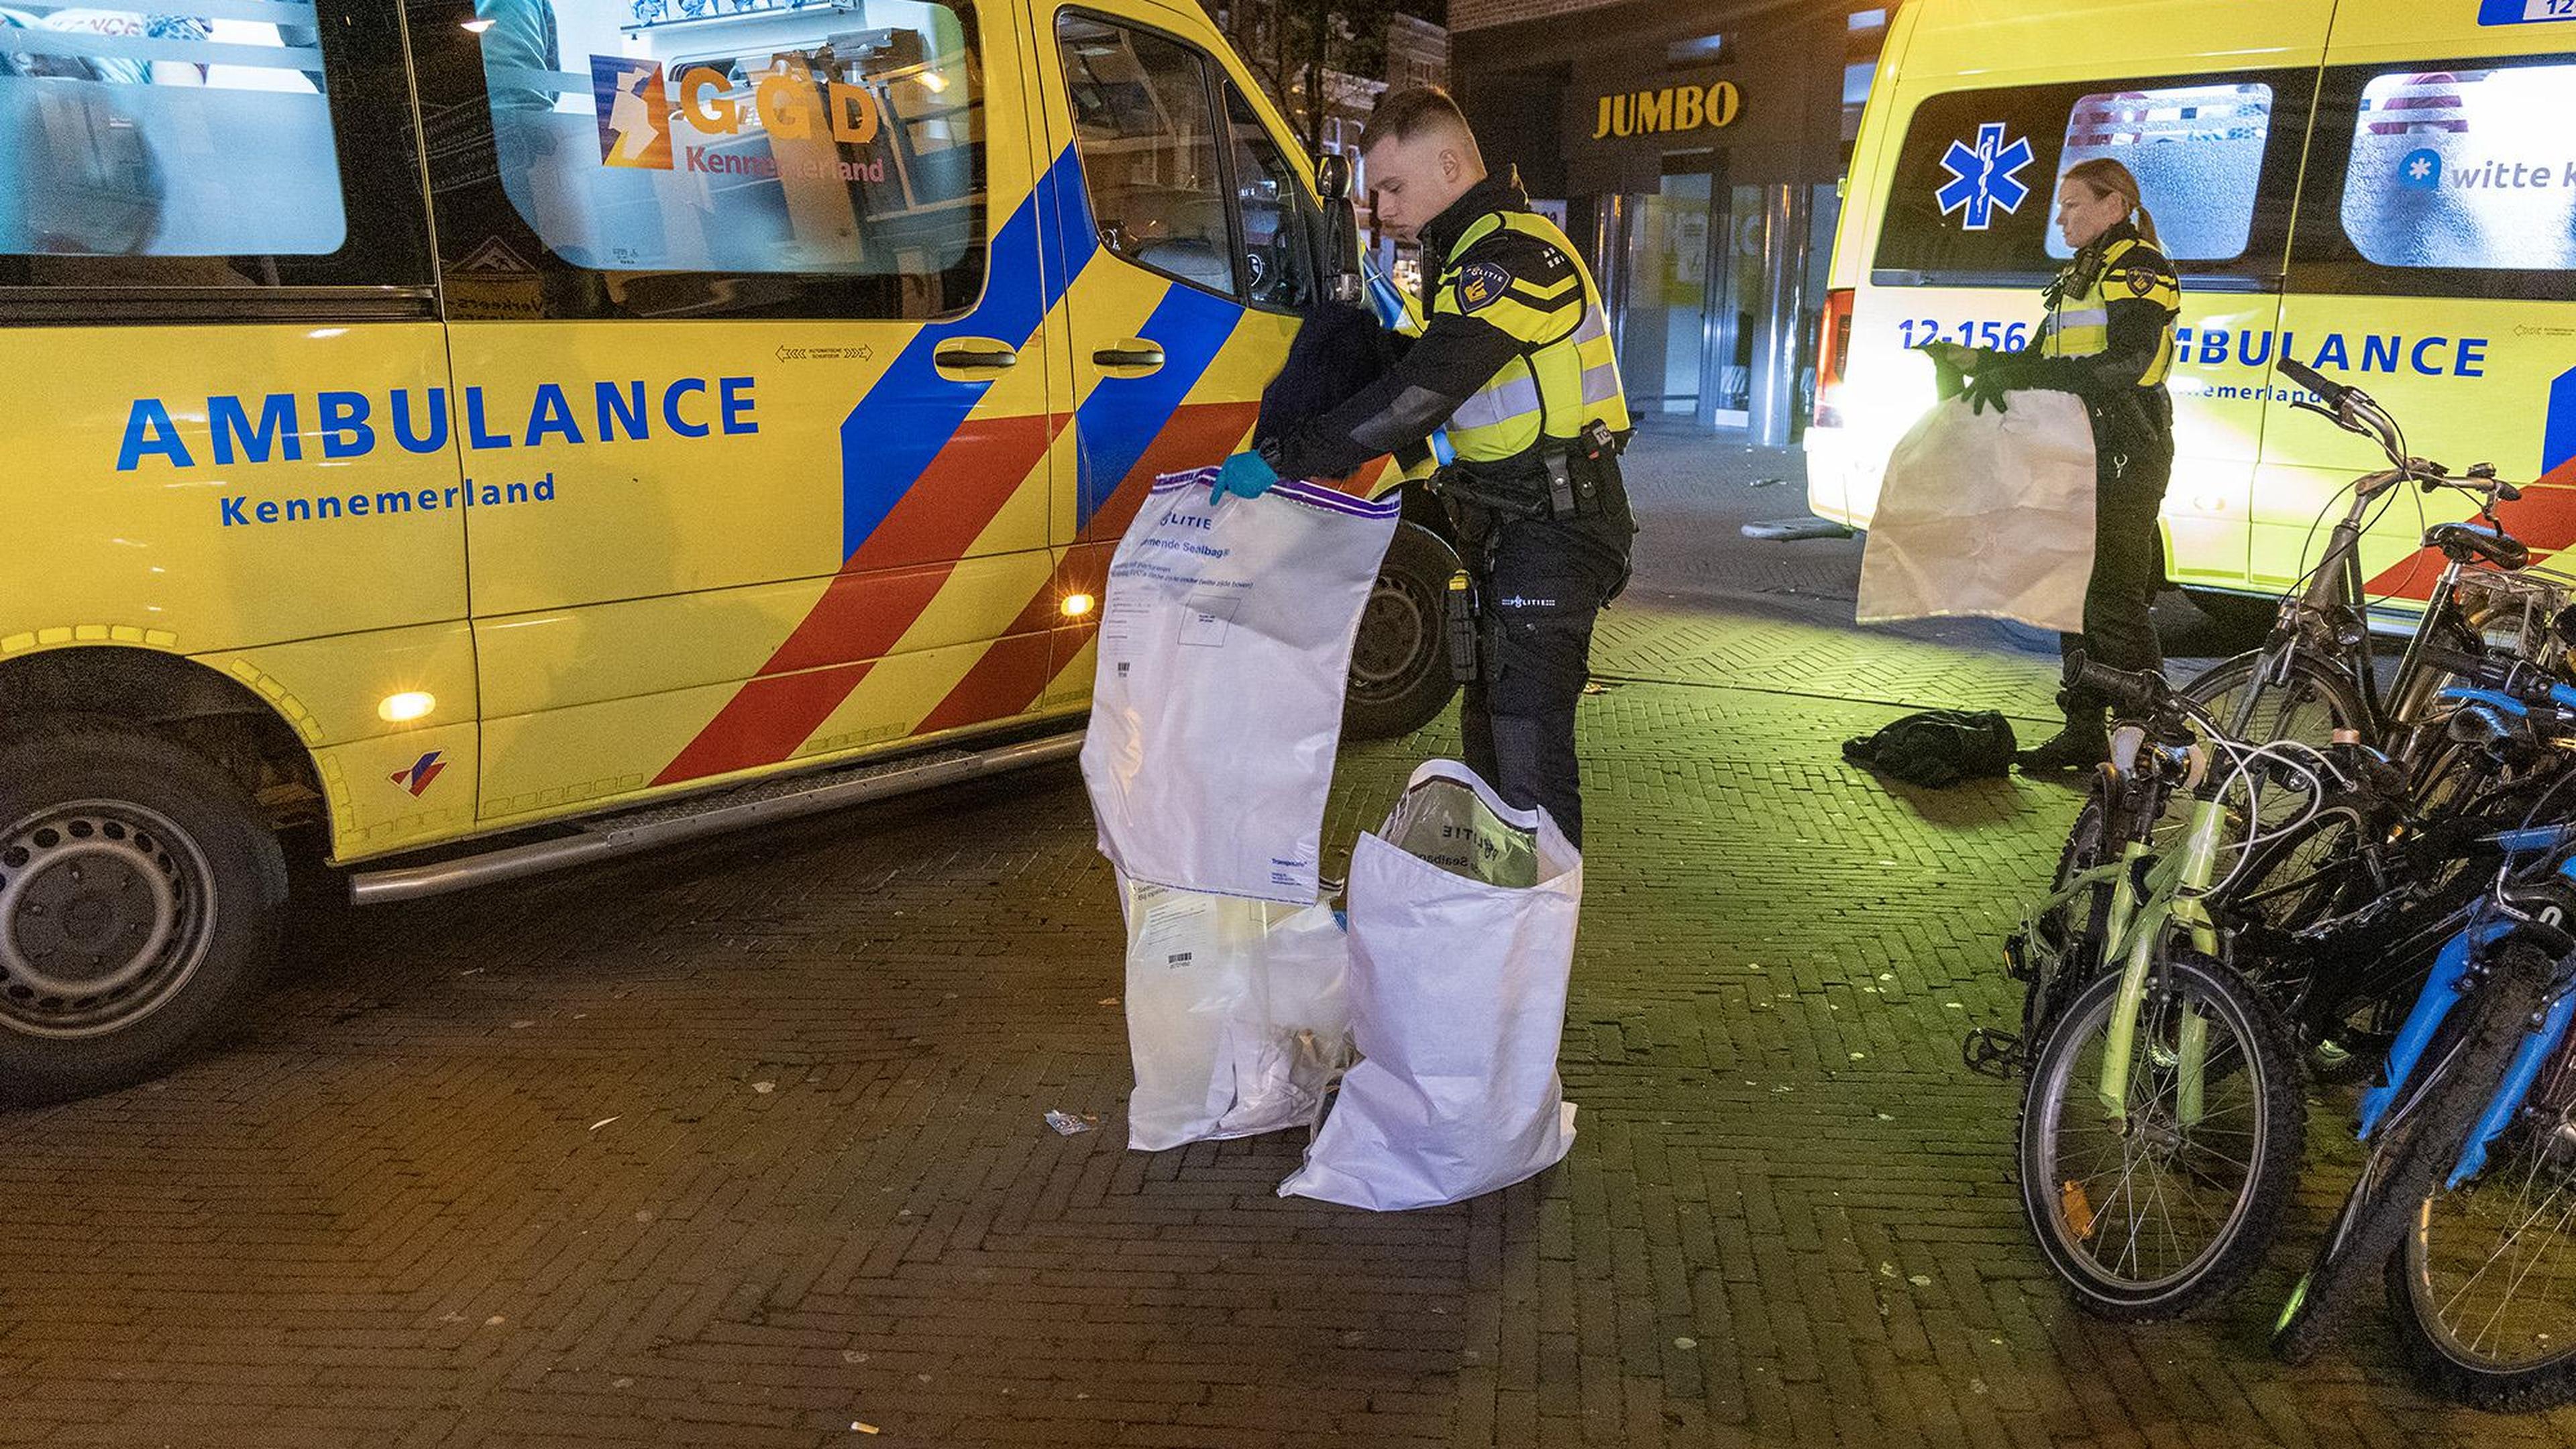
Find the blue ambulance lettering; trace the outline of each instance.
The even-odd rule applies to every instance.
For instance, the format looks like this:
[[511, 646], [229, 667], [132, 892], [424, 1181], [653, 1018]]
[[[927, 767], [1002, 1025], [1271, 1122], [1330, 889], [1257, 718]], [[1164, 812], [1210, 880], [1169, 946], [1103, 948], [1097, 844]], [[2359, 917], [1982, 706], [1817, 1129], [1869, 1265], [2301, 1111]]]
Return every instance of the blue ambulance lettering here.
[[2277, 351], [2281, 358], [2303, 361], [2320, 370], [2475, 378], [2484, 377], [2490, 338], [2364, 334], [2356, 338], [2340, 332], [2327, 333], [2313, 348], [2302, 352], [2296, 331], [2277, 334], [2268, 329], [2196, 329], [2180, 326], [2176, 336], [2176, 361], [2204, 367], [2234, 363], [2255, 368], [2269, 364]]
[[387, 435], [405, 452], [429, 454], [447, 447], [452, 426], [469, 451], [647, 439], [658, 428], [683, 438], [757, 433], [755, 377], [683, 377], [657, 386], [642, 380], [539, 384], [524, 401], [468, 385], [452, 404], [446, 388], [396, 389], [385, 395], [335, 389], [314, 394], [221, 395], [205, 398], [201, 414], [185, 399], [178, 414], [158, 396], [133, 399], [118, 452], [117, 472], [132, 472], [154, 459], [175, 468], [303, 460], [309, 443], [328, 460], [360, 459], [374, 452]]

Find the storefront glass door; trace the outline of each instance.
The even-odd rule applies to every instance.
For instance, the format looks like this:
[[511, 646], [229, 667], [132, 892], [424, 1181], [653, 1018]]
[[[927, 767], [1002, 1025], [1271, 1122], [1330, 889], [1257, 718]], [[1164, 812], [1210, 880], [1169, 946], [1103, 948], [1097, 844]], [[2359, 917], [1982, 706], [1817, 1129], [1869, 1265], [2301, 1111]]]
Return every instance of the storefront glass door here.
[[1711, 431], [1748, 431], [1753, 440], [1780, 446], [1796, 439], [1814, 399], [1814, 308], [1821, 297], [1821, 267], [1832, 249], [1834, 192], [1797, 186], [1727, 186], [1719, 158], [1700, 152], [1668, 158], [1673, 169], [1655, 191], [1617, 196], [1602, 216], [1602, 248], [1616, 264], [1604, 284], [1618, 319], [1618, 356], [1632, 414], [1686, 418]]
[[1632, 412], [1697, 414], [1701, 396], [1701, 360], [1708, 303], [1712, 178], [1703, 174], [1664, 176], [1660, 193], [1630, 196], [1624, 209], [1627, 233], [1624, 251], [1625, 312], [1619, 337], [1621, 374]]
[[1658, 192], [1627, 195], [1617, 209], [1622, 233], [1616, 254], [1621, 267], [1613, 304], [1621, 307], [1619, 360], [1633, 413], [1683, 415], [1710, 429], [1746, 426], [1763, 307], [1770, 222], [1763, 187], [1722, 185], [1705, 154], [1694, 158], [1701, 168], [1664, 175]]

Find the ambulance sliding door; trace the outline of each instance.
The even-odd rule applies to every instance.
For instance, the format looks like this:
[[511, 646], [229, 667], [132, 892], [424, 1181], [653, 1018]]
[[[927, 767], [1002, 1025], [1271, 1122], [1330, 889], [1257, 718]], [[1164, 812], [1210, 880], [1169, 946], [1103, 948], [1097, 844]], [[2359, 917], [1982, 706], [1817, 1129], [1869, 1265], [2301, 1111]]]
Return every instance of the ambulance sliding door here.
[[[2521, 0], [2430, 7], [2411, 0], [2342, 0], [2335, 20], [2297, 224], [2281, 327], [2282, 351], [2378, 398], [2404, 424], [2412, 452], [2460, 468], [2490, 460], [2511, 480], [2544, 480], [2502, 511], [2506, 526], [2538, 552], [2576, 544], [2576, 146], [2576, 14]], [[2258, 495], [2257, 578], [2285, 586], [2315, 552], [2310, 529], [2355, 475], [2385, 466], [2377, 447], [2290, 407], [2296, 392], [2276, 385], [2270, 398]], [[2458, 494], [2405, 492], [2379, 512], [2364, 549], [2371, 592], [2414, 601], [2427, 596], [2442, 562], [2419, 547], [2427, 523], [2470, 517], [2474, 507]]]
[[484, 819], [515, 821], [644, 791], [892, 744], [1028, 709], [1044, 683], [1046, 635], [1015, 624], [1046, 586], [1050, 440], [1040, 192], [1026, 128], [1025, 78], [1007, 0], [852, 0], [827, 6], [751, 0], [715, 12], [645, 0], [457, 0], [418, 11], [425, 109], [452, 127], [432, 154], [454, 363], [456, 429], [471, 480], [471, 579], [485, 711]]

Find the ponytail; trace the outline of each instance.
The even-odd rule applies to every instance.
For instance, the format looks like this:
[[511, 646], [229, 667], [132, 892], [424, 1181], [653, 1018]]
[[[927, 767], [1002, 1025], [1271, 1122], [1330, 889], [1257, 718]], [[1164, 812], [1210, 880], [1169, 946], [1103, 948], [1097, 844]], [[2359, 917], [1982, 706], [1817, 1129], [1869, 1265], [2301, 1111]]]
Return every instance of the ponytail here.
[[2118, 195], [2128, 204], [2128, 215], [2145, 243], [2161, 250], [2161, 243], [2152, 215], [2143, 202], [2140, 185], [2134, 174], [2120, 161], [2106, 157], [2097, 157], [2080, 163], [2068, 170], [2065, 179], [2081, 181], [2098, 196]]

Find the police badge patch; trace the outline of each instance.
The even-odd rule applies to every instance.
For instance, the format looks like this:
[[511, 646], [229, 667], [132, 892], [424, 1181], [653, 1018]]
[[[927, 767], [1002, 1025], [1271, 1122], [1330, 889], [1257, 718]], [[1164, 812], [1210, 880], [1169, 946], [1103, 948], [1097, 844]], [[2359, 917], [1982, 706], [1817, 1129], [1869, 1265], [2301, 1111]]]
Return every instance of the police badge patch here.
[[1501, 296], [1511, 283], [1511, 273], [1500, 265], [1484, 262], [1470, 262], [1459, 268], [1455, 285], [1458, 304], [1462, 312], [1473, 313]]
[[2129, 270], [2127, 279], [2130, 290], [2137, 296], [2142, 298], [2152, 294], [2160, 279], [2151, 271], [2143, 267]]

